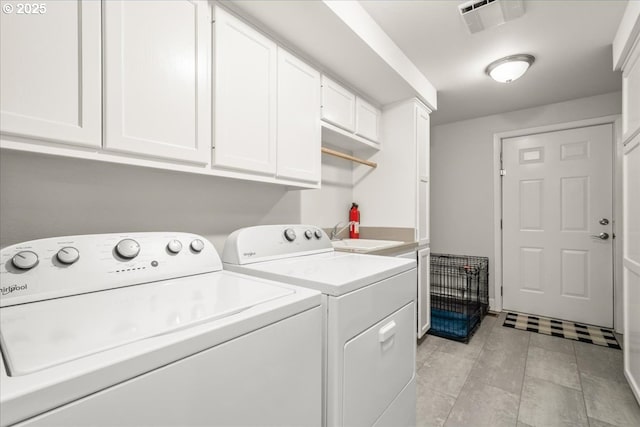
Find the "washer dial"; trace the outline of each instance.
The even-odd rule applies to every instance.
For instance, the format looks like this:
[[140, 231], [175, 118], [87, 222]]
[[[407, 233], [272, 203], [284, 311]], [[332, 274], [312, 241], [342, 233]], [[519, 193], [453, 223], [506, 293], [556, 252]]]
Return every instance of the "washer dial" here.
[[318, 229], [317, 228], [314, 232], [314, 234], [316, 238], [317, 239], [321, 239], [322, 237], [322, 232]]
[[74, 263], [78, 260], [80, 255], [78, 250], [73, 247], [64, 247], [58, 251], [56, 256], [57, 260], [63, 264], [70, 265]]
[[175, 239], [172, 239], [167, 245], [167, 249], [170, 253], [175, 254], [179, 253], [182, 249], [182, 244], [179, 240]]
[[310, 230], [306, 230], [304, 233], [305, 238], [308, 240], [312, 239], [313, 235], [312, 231]]
[[139, 254], [140, 250], [140, 246], [136, 240], [130, 239], [123, 239], [116, 245], [115, 250], [117, 254], [121, 257], [125, 259], [133, 259]]
[[287, 241], [292, 242], [296, 239], [296, 235], [295, 231], [291, 228], [287, 228], [284, 232], [284, 237], [285, 237]]
[[192, 241], [190, 245], [191, 248], [194, 252], [199, 253], [204, 249], [204, 243], [203, 241], [199, 239], [196, 239]]
[[20, 251], [12, 258], [12, 262], [13, 266], [19, 269], [24, 270], [28, 270], [32, 268], [37, 265], [38, 261], [38, 257], [36, 253], [32, 251]]

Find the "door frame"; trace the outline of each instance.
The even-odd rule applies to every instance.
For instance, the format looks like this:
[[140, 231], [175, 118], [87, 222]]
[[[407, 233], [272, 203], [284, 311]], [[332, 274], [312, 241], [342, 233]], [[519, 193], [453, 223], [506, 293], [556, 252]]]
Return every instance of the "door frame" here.
[[622, 288], [622, 171], [622, 148], [621, 115], [606, 116], [581, 120], [494, 133], [493, 148], [493, 158], [494, 240], [494, 265], [492, 270], [494, 279], [494, 297], [490, 299], [490, 308], [494, 311], [502, 311], [503, 307], [502, 288], [503, 284], [502, 235], [501, 223], [503, 206], [502, 183], [500, 173], [501, 165], [502, 143], [503, 139], [572, 129], [607, 124], [611, 124], [613, 128], [613, 186], [612, 190], [613, 200], [613, 233], [616, 237], [613, 246], [613, 267], [614, 299], [613, 303], [614, 321], [614, 328], [616, 332], [623, 333]]

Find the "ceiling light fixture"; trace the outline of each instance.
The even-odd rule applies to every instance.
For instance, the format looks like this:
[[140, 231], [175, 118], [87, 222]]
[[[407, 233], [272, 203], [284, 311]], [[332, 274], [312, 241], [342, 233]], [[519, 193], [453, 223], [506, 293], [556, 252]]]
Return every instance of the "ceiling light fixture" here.
[[518, 54], [505, 57], [495, 61], [488, 65], [485, 71], [491, 78], [498, 82], [505, 83], [510, 83], [525, 74], [525, 73], [535, 60], [534, 56], [526, 54]]

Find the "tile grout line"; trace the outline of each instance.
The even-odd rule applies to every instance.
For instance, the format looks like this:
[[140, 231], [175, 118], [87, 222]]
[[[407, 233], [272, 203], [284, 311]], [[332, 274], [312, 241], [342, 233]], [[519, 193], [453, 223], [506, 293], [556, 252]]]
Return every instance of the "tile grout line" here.
[[526, 374], [527, 365], [529, 352], [529, 349], [531, 345], [530, 340], [531, 342], [531, 332], [529, 332], [527, 339], [527, 353], [525, 359], [525, 363], [522, 375], [522, 382], [521, 389], [519, 395], [518, 409], [516, 413], [516, 427], [519, 421], [519, 415], [521, 407], [524, 387], [525, 386]]
[[582, 401], [584, 406], [585, 411], [585, 415], [587, 419], [587, 424], [591, 427], [591, 423], [589, 415], [587, 408], [586, 399], [584, 392], [584, 388], [582, 384], [582, 378], [577, 359], [577, 350], [574, 342], [572, 345], [574, 355], [576, 362], [576, 369], [578, 374], [578, 378], [582, 397]]
[[[488, 339], [488, 335], [482, 344], [478, 353], [475, 357], [473, 362], [474, 362], [469, 372], [466, 377], [462, 387], [461, 387], [460, 391], [456, 397], [454, 403], [449, 410], [444, 422], [443, 425], [444, 427], [448, 421], [452, 411], [459, 398], [460, 394], [469, 380], [471, 373], [478, 362], [481, 353], [485, 346]], [[494, 324], [489, 333], [489, 336], [493, 330], [497, 326]], [[496, 324], [497, 322], [497, 318], [496, 316]], [[516, 422], [517, 424], [517, 419]]]

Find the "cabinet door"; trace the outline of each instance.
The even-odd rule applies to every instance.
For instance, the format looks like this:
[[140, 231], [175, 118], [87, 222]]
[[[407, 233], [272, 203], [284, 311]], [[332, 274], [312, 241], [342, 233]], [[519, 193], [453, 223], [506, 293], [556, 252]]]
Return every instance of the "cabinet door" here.
[[356, 99], [356, 128], [355, 133], [358, 135], [375, 142], [379, 142], [379, 124], [381, 115], [380, 110], [358, 97]]
[[[42, 3], [47, 8], [42, 13], [25, 15], [16, 13], [0, 13], [0, 132], [8, 134], [96, 147], [101, 146], [101, 2], [69, 0]], [[17, 8], [17, 2], [2, 2], [13, 6]]]
[[417, 209], [417, 228], [418, 240], [420, 244], [424, 244], [428, 242], [429, 238], [429, 211], [430, 207], [429, 198], [430, 194], [429, 159], [430, 141], [429, 136], [430, 124], [428, 111], [420, 106], [415, 105], [415, 124], [416, 128], [415, 133], [416, 140], [418, 180]]
[[624, 217], [623, 236], [623, 263], [624, 267], [623, 278], [624, 295], [623, 299], [624, 333], [624, 370], [630, 386], [634, 392], [636, 397], [640, 399], [640, 245], [640, 133], [634, 138], [627, 142], [624, 149], [623, 164], [623, 213]]
[[627, 137], [634, 134], [640, 127], [640, 96], [638, 95], [640, 92], [640, 44], [637, 40], [635, 46], [630, 54], [623, 71], [622, 79], [623, 93], [623, 103], [622, 126], [623, 135]]
[[321, 140], [320, 113], [320, 75], [317, 71], [282, 49], [278, 47], [277, 132], [277, 177], [318, 183], [320, 179], [321, 156], [320, 158]]
[[415, 338], [414, 333], [415, 305], [411, 302], [348, 341], [344, 346], [343, 401], [343, 426], [373, 426], [394, 399], [413, 378], [415, 371]]
[[277, 47], [275, 43], [239, 20], [221, 8], [216, 7], [214, 30], [215, 49], [214, 86], [214, 142], [215, 146], [213, 160], [215, 166], [236, 169], [274, 176], [276, 171], [276, 123]]
[[334, 81], [323, 75], [322, 78], [322, 119], [351, 132], [355, 131], [355, 95]]
[[417, 333], [419, 339], [430, 329], [431, 320], [430, 299], [430, 249], [426, 248], [418, 251], [418, 305], [417, 309], [418, 313], [418, 329]]
[[429, 242], [430, 234], [429, 235], [430, 215], [430, 182], [421, 178], [418, 182], [418, 224], [417, 222], [418, 230], [418, 238], [419, 244], [425, 244]]
[[105, 149], [205, 164], [209, 163], [210, 137], [210, 86], [209, 69], [211, 44], [209, 10], [207, 2], [183, 0], [152, 1], [103, 1], [104, 12], [105, 84]]
[[423, 178], [428, 180], [429, 176], [430, 148], [430, 120], [428, 111], [420, 106], [415, 106], [416, 130], [416, 140], [418, 164], [418, 174], [419, 178]]

